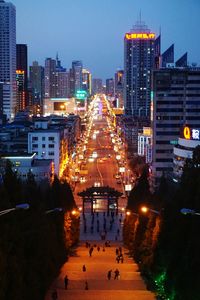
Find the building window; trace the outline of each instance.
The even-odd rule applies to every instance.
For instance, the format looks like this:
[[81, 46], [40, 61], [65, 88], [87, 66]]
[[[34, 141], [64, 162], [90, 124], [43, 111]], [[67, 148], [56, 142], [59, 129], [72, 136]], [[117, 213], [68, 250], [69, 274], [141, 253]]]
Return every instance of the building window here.
[[48, 140], [50, 141], [54, 141], [54, 137], [49, 137]]
[[48, 152], [49, 157], [50, 156], [54, 156], [54, 152]]
[[38, 144], [33, 144], [32, 147], [33, 149], [38, 148]]
[[42, 137], [42, 141], [45, 141], [46, 138], [44, 137]]
[[38, 141], [38, 137], [34, 137], [33, 135], [32, 140], [33, 141]]
[[54, 144], [49, 144], [49, 148], [54, 148]]
[[44, 144], [42, 144], [42, 148], [45, 148], [47, 146]]

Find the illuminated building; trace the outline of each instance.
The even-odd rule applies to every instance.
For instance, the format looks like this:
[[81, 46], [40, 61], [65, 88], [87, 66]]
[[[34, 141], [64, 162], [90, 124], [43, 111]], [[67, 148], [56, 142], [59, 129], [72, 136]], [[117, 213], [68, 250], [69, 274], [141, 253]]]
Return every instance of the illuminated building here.
[[93, 95], [97, 94], [101, 94], [103, 92], [103, 88], [102, 79], [97, 78], [93, 78], [95, 79], [92, 79], [92, 93]]
[[52, 114], [63, 116], [63, 115], [67, 115], [71, 113], [75, 113], [76, 111], [76, 103], [75, 98], [46, 98], [44, 101], [44, 116], [48, 116]]
[[0, 2], [0, 63], [0, 80], [3, 84], [3, 112], [7, 117], [7, 119], [12, 120], [14, 117], [16, 106], [16, 11], [15, 6], [11, 3], [6, 2], [2, 0]]
[[30, 86], [32, 98], [31, 104], [33, 109], [33, 114], [36, 115], [42, 115], [43, 113], [43, 109], [44, 89], [44, 69], [41, 65], [40, 67], [37, 61], [34, 61], [32, 65], [31, 67], [30, 65]]
[[72, 64], [72, 68], [71, 68], [69, 73], [70, 79], [69, 77], [70, 85], [70, 97], [74, 97], [75, 93], [76, 95], [77, 90], [81, 90], [82, 88], [82, 83], [83, 79], [82, 78], [82, 74], [83, 66], [81, 61], [73, 61]]
[[171, 176], [173, 169], [173, 149], [176, 144], [177, 146], [181, 128], [186, 124], [191, 128], [200, 128], [200, 69], [196, 68], [165, 68], [158, 70], [154, 70], [153, 75], [152, 110], [151, 116], [152, 118], [153, 142], [153, 147], [152, 145], [153, 152], [152, 167], [153, 177], [155, 180], [160, 178], [163, 174]]
[[181, 177], [186, 160], [191, 159], [192, 159], [194, 149], [198, 146], [200, 146], [200, 129], [198, 128], [193, 128], [186, 126], [182, 128], [180, 137], [178, 139], [178, 144], [174, 146], [173, 153], [173, 174], [174, 180], [178, 181]]
[[126, 33], [124, 39], [124, 96], [125, 114], [130, 116], [149, 117], [150, 115], [150, 103], [151, 81], [151, 74], [155, 63], [154, 60], [154, 45], [156, 37], [155, 34], [150, 31], [144, 22], [138, 21], [129, 33]]
[[16, 70], [16, 74], [17, 92], [17, 107], [16, 112], [20, 111], [25, 109], [26, 105], [26, 100], [25, 83], [25, 74], [24, 70]]
[[45, 61], [45, 97], [46, 98], [56, 97], [57, 86], [56, 69], [56, 60], [55, 60], [51, 58], [47, 58]]
[[116, 106], [118, 108], [123, 108], [124, 106], [123, 96], [124, 80], [124, 71], [122, 70], [117, 70], [117, 72], [115, 74], [115, 90]]
[[152, 129], [149, 127], [143, 127], [143, 132], [138, 134], [138, 155], [140, 156], [144, 156], [145, 158], [146, 163], [151, 163], [152, 161]]
[[92, 78], [91, 74], [88, 70], [84, 69], [82, 69], [82, 89], [86, 91], [88, 95], [91, 95], [92, 91]]
[[[28, 88], [28, 64], [27, 45], [25, 44], [17, 44], [16, 47], [16, 70], [24, 71], [23, 72], [24, 81], [23, 86], [23, 98], [25, 98], [25, 101], [22, 106], [21, 104], [20, 106], [24, 107], [20, 109], [23, 109], [28, 106], [27, 88]], [[18, 83], [17, 85], [17, 106], [19, 109], [19, 102], [18, 95], [19, 90], [18, 89]], [[24, 102], [24, 99], [23, 100]]]

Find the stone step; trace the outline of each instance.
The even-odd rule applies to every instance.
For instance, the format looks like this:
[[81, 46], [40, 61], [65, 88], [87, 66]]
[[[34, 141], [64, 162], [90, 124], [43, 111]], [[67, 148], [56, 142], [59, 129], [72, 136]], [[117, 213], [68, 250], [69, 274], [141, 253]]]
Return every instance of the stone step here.
[[74, 299], [81, 300], [92, 300], [96, 299], [101, 300], [118, 300], [121, 298], [123, 298], [127, 300], [154, 300], [156, 299], [153, 293], [152, 293], [148, 291], [135, 290], [134, 292], [126, 290], [125, 292], [122, 290], [99, 290], [98, 292], [94, 290], [81, 290], [83, 291], [77, 290], [78, 291], [66, 290], [68, 291], [58, 289], [58, 299], [61, 300], [76, 300]]

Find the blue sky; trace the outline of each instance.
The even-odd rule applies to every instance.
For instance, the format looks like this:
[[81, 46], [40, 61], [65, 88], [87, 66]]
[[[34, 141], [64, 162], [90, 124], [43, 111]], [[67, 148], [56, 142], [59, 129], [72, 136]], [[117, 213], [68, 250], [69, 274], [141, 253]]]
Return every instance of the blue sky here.
[[84, 65], [91, 71], [94, 77], [108, 78], [112, 77], [117, 68], [123, 67], [123, 39], [125, 32], [128, 32], [137, 19], [138, 21], [140, 9], [142, 14], [142, 18], [153, 32], [159, 33], [159, 29], [161, 26], [162, 36], [162, 52], [173, 43], [175, 43], [175, 58], [179, 58], [184, 52], [188, 51], [190, 63], [195, 62], [200, 63], [200, 19], [199, 15], [200, 11], [200, 0], [95, 0], [10, 0], [16, 6], [17, 12], [17, 43], [27, 43], [29, 50], [29, 65], [33, 60], [37, 60], [43, 65], [46, 57], [55, 57], [57, 50], [64, 66], [69, 68], [72, 60], [82, 60]]

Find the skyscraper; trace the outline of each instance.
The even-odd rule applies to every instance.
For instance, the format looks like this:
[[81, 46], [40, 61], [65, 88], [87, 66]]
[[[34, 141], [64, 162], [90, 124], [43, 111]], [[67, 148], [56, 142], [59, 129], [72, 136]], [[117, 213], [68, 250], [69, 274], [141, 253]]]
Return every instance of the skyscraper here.
[[[17, 92], [17, 104], [18, 108], [20, 105], [21, 109], [23, 109], [28, 106], [27, 99], [28, 78], [28, 60], [27, 49], [27, 45], [25, 44], [17, 44], [16, 47], [16, 67], [17, 73], [16, 71], [17, 78], [17, 80], [19, 76], [18, 75], [23, 73], [24, 82], [23, 85], [23, 93], [25, 98], [24, 105], [21, 104], [23, 103], [19, 103], [18, 94], [19, 96], [18, 89]], [[17, 89], [18, 87], [18, 82], [17, 84]], [[22, 84], [21, 87], [22, 89]]]
[[3, 84], [3, 112], [9, 120], [13, 119], [15, 113], [16, 107], [16, 11], [15, 7], [12, 3], [8, 3], [3, 0], [0, 0], [0, 80]]
[[34, 61], [32, 65], [31, 67], [30, 65], [30, 85], [32, 96], [32, 104], [35, 108], [37, 106], [38, 108], [41, 112], [42, 113], [43, 102], [44, 96], [44, 69], [41, 65], [40, 67], [37, 61]]
[[146, 26], [144, 22], [140, 21], [136, 23], [136, 24], [130, 32], [125, 34], [124, 43], [124, 95], [125, 113], [126, 115], [150, 117], [150, 105], [151, 83], [151, 73], [154, 66], [154, 51], [155, 33], [152, 33], [148, 27]]
[[45, 61], [45, 98], [51, 98], [56, 97], [57, 84], [56, 73], [56, 60], [51, 58], [47, 58]]
[[102, 79], [97, 78], [93, 78], [95, 79], [92, 79], [92, 93], [93, 95], [96, 94], [102, 93], [103, 89]]
[[91, 76], [92, 78], [90, 71], [86, 70], [88, 69], [83, 69], [82, 72], [82, 89], [86, 91], [88, 95], [91, 95], [92, 91], [91, 88], [92, 90], [92, 85], [91, 80], [92, 82]]
[[106, 79], [106, 95], [113, 97], [114, 95], [114, 79], [112, 78], [108, 78], [110, 79]]
[[167, 67], [167, 64], [172, 64], [173, 66], [174, 62], [174, 44], [172, 44], [162, 55], [162, 66], [163, 68]]
[[83, 66], [81, 61], [73, 61], [72, 63], [72, 67], [74, 79], [74, 93], [75, 95], [77, 91], [82, 89], [82, 72]]
[[123, 108], [124, 104], [123, 97], [124, 79], [124, 71], [122, 70], [117, 70], [117, 72], [115, 74], [115, 96], [117, 101], [116, 103], [116, 107], [121, 108]]

